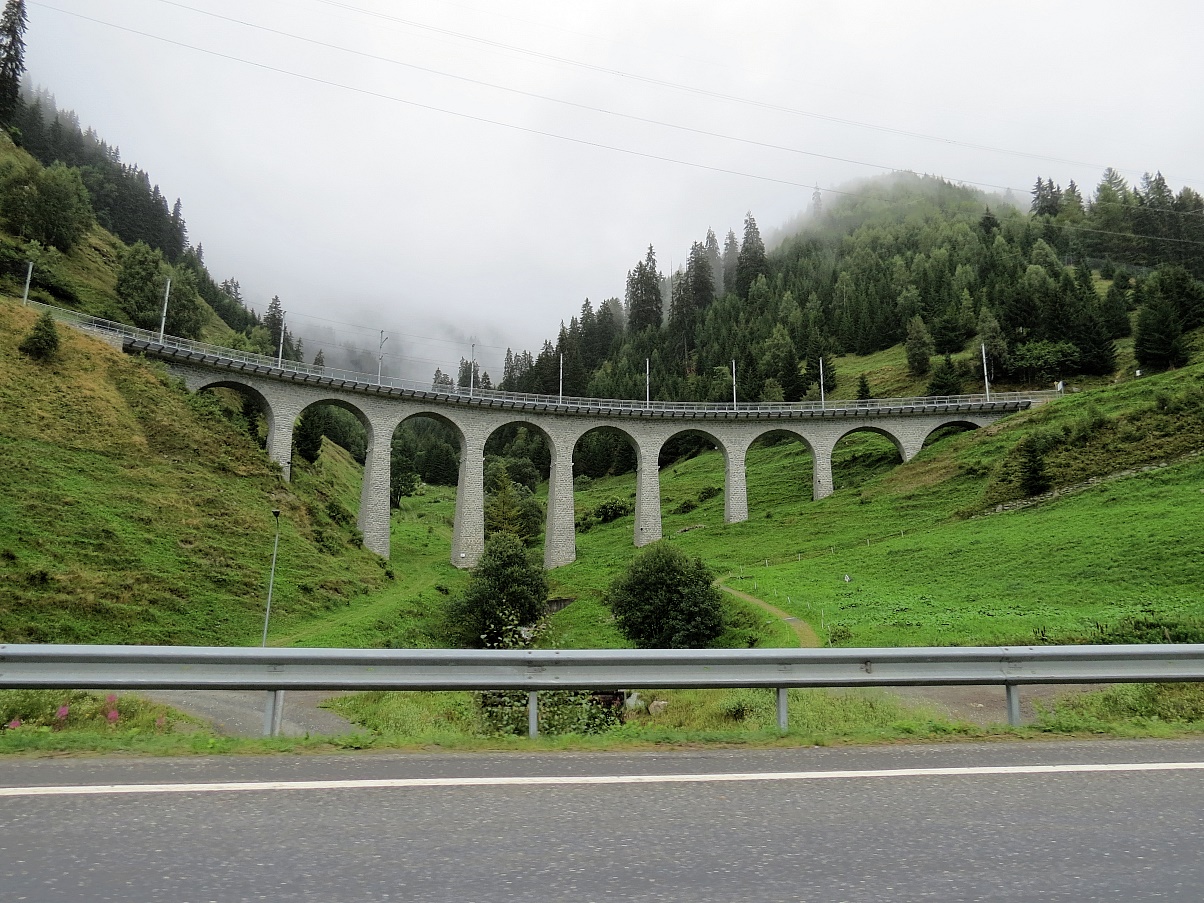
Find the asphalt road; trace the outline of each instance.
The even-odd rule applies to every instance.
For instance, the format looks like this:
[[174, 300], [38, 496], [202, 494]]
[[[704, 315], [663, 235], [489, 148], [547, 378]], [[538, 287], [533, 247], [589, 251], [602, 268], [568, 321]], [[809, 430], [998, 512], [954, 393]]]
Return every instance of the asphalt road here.
[[[883, 748], [558, 755], [347, 755], [299, 758], [55, 759], [0, 761], [0, 901], [122, 900], [509, 901], [720, 901], [1201, 900], [1204, 891], [1204, 770], [1184, 768], [1030, 772], [1035, 765], [1143, 766], [1147, 763], [1204, 763], [1204, 742], [970, 743]], [[212, 782], [260, 782], [255, 789], [212, 789]], [[993, 773], [967, 773], [958, 769], [998, 765]], [[389, 786], [347, 785], [351, 781], [389, 781]], [[193, 784], [186, 790], [145, 785]]]

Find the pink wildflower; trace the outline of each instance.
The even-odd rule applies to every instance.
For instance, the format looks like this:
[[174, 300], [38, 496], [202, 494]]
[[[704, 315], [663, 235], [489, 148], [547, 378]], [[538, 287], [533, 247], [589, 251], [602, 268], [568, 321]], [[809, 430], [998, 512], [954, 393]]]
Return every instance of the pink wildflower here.
[[15, 729], [21, 727], [21, 721], [19, 718], [15, 718], [6, 725], [10, 729]]
[[119, 714], [116, 709], [112, 709], [107, 712], [107, 717], [110, 724], [115, 724], [119, 718]]
[[106, 698], [106, 703], [112, 705], [116, 703], [118, 698], [115, 694], [109, 694]]
[[56, 712], [56, 719], [61, 721], [67, 719], [69, 711], [68, 705], [64, 704], [59, 707]]

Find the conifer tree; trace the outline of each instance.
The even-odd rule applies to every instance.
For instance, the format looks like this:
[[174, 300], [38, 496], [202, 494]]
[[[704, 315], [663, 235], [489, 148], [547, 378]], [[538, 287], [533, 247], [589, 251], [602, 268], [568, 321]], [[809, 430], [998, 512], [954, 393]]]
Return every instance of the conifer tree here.
[[930, 359], [935, 350], [933, 340], [922, 318], [918, 315], [911, 318], [908, 323], [905, 347], [908, 364], [908, 369], [912, 376], [921, 376], [928, 373], [931, 365]]
[[750, 211], [745, 218], [744, 236], [737, 259], [737, 267], [735, 291], [742, 300], [747, 299], [749, 289], [759, 276], [768, 274], [768, 269], [765, 248], [755, 220]]
[[24, 36], [27, 25], [25, 0], [8, 0], [0, 17], [0, 126], [5, 127], [12, 125], [20, 106], [20, 88], [22, 76], [25, 70], [24, 59]]
[[870, 388], [867, 376], [864, 372], [859, 377], [856, 399], [860, 401], [868, 400], [873, 397]]
[[1078, 330], [1075, 339], [1075, 343], [1079, 350], [1079, 368], [1084, 373], [1094, 375], [1111, 375], [1116, 369], [1116, 347], [1101, 316], [1096, 311], [1092, 311]]
[[988, 238], [999, 229], [1000, 224], [998, 219], [988, 206], [979, 221], [979, 228], [983, 235]]
[[934, 369], [926, 394], [930, 396], [954, 396], [962, 394], [962, 383], [961, 378], [949, 354], [946, 354], [940, 364]]
[[321, 452], [323, 435], [327, 426], [327, 418], [325, 405], [315, 404], [305, 409], [300, 416], [294, 435], [294, 441], [297, 452], [306, 461], [310, 463], [316, 462]]
[[1022, 440], [1019, 446], [1021, 478], [1021, 488], [1026, 496], [1033, 496], [1042, 494], [1051, 488], [1052, 482], [1046, 470], [1044, 459], [1044, 450], [1040, 441], [1030, 436]]
[[1186, 363], [1187, 355], [1182, 333], [1182, 326], [1174, 305], [1160, 295], [1153, 294], [1139, 312], [1134, 338], [1134, 354], [1138, 363], [1143, 367], [1160, 370], [1177, 367]]
[[39, 317], [30, 333], [22, 341], [18, 347], [19, 351], [40, 362], [47, 362], [56, 358], [60, 345], [60, 339], [54, 319], [48, 309]]
[[1129, 314], [1127, 293], [1125, 286], [1128, 280], [1126, 275], [1123, 279], [1119, 273], [1115, 277], [1100, 306], [1100, 314], [1108, 333], [1111, 338], [1122, 338], [1131, 334], [1132, 326]]
[[663, 313], [662, 296], [660, 286], [661, 275], [658, 270], [653, 246], [649, 245], [645, 258], [628, 274], [626, 301], [629, 332], [638, 333], [650, 327], [661, 327]]
[[736, 284], [740, 246], [733, 230], [729, 230], [725, 239], [722, 260], [723, 284], [723, 294], [736, 293]]
[[705, 250], [712, 277], [712, 298], [719, 299], [725, 292], [722, 254], [714, 231], [708, 228], [705, 243]]

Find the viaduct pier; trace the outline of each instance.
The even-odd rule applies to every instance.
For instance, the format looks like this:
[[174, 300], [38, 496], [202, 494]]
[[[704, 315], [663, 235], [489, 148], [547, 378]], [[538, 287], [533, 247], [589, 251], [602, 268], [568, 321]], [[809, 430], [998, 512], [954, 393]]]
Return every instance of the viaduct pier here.
[[312, 404], [332, 404], [350, 411], [365, 428], [367, 449], [358, 521], [367, 548], [387, 558], [390, 544], [390, 472], [392, 436], [399, 425], [416, 416], [432, 417], [450, 426], [458, 437], [460, 456], [451, 560], [458, 567], [473, 567], [484, 549], [484, 448], [492, 432], [515, 423], [536, 431], [546, 440], [551, 456], [545, 538], [545, 567], [552, 568], [571, 563], [576, 557], [573, 494], [573, 452], [578, 441], [590, 431], [604, 426], [619, 431], [633, 447], [637, 462], [634, 544], [639, 547], [662, 538], [658, 457], [663, 445], [681, 432], [702, 432], [725, 457], [725, 523], [748, 520], [745, 454], [754, 441], [768, 433], [782, 430], [800, 439], [813, 458], [813, 499], [832, 494], [832, 452], [839, 440], [855, 431], [880, 433], [894, 444], [904, 462], [911, 460], [934, 431], [953, 424], [975, 429], [1052, 397], [1050, 392], [813, 403], [748, 403], [728, 404], [571, 398], [464, 389], [434, 391], [431, 386], [267, 358], [123, 327], [122, 349], [162, 360], [193, 391], [223, 387], [251, 396], [259, 404], [267, 423], [267, 451], [289, 479], [294, 426], [301, 413]]

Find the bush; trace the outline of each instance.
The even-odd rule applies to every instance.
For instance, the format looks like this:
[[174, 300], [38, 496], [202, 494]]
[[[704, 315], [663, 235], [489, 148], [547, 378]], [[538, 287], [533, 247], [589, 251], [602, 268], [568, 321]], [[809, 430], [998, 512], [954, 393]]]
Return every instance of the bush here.
[[576, 519], [576, 527], [581, 532], [587, 532], [593, 527], [599, 524], [609, 523], [634, 512], [634, 504], [631, 500], [609, 499], [600, 503], [592, 509], [587, 509]]
[[598, 504], [593, 510], [593, 515], [599, 523], [609, 523], [634, 512], [634, 505], [630, 500], [614, 499], [609, 499]]
[[39, 317], [30, 333], [23, 339], [19, 346], [19, 351], [38, 361], [50, 361], [56, 357], [60, 346], [60, 340], [55, 322], [48, 310]]
[[614, 614], [617, 626], [639, 648], [702, 648], [714, 641], [725, 628], [720, 592], [713, 586], [714, 574], [699, 558], [691, 559], [669, 543], [662, 541], [653, 544], [639, 554], [625, 572], [617, 577], [608, 589], [607, 600]]
[[541, 564], [531, 559], [519, 537], [509, 533], [495, 533], [487, 539], [482, 557], [471, 573], [469, 582], [463, 593], [449, 607], [449, 632], [466, 645], [510, 648], [521, 644], [520, 628], [533, 624], [542, 616], [547, 595], [547, 581]]
[[[588, 691], [561, 690], [538, 692], [538, 727], [541, 735], [585, 734], [600, 734], [622, 724], [622, 697], [611, 694]], [[528, 694], [524, 691], [487, 691], [476, 695], [485, 720], [496, 734], [526, 736], [528, 731]]]

